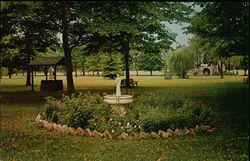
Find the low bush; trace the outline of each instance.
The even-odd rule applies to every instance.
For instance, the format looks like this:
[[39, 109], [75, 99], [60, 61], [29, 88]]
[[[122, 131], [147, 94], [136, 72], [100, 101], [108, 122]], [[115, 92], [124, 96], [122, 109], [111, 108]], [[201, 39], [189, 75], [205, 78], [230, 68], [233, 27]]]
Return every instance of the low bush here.
[[56, 100], [55, 98], [50, 97], [46, 97], [46, 101], [44, 107], [45, 109], [43, 117], [47, 120], [57, 123], [59, 119], [58, 117], [58, 113], [60, 113], [61, 109], [62, 111], [64, 105], [60, 100]]
[[167, 95], [151, 94], [147, 94], [141, 96], [136, 99], [134, 104], [132, 104], [132, 112], [137, 113], [137, 118], [144, 131], [148, 132], [153, 131], [157, 132], [159, 130], [166, 130], [169, 128], [175, 129], [178, 128], [185, 128], [185, 127], [189, 128], [194, 127], [197, 125], [207, 124], [214, 125], [218, 117], [218, 112], [213, 108], [200, 103], [190, 101], [179, 96], [173, 95], [175, 94]]
[[65, 124], [69, 126], [77, 128], [77, 127], [81, 127], [84, 128], [89, 124], [89, 120], [94, 119], [105, 119], [109, 118], [112, 112], [109, 105], [105, 104], [101, 95], [97, 94], [93, 94], [93, 95], [89, 93], [84, 94], [80, 93], [79, 95], [72, 95], [71, 97], [64, 95], [63, 94], [62, 99], [58, 100], [55, 99], [50, 97], [46, 99], [46, 102], [44, 106], [45, 110], [44, 114], [46, 119], [53, 121], [53, 116], [57, 116], [57, 123]]
[[174, 129], [179, 128], [191, 128], [197, 125], [204, 125], [206, 124], [213, 125], [218, 118], [218, 114], [216, 110], [201, 103], [193, 102], [173, 94], [169, 95], [156, 94], [151, 93], [143, 95], [137, 97], [132, 104], [126, 107], [128, 113], [124, 116], [120, 116], [113, 112], [111, 106], [103, 102], [103, 97], [98, 94], [89, 94], [91, 93], [84, 94], [80, 93], [79, 95], [74, 95], [70, 98], [69, 96], [63, 96], [61, 100], [57, 100], [51, 97], [47, 98], [45, 105], [45, 110], [44, 115], [46, 119], [73, 127], [89, 128], [92, 130], [96, 130], [103, 132], [106, 130], [117, 133], [128, 132], [126, 133], [135, 132], [139, 132], [143, 131], [148, 132], [162, 130], [166, 130], [170, 128]]

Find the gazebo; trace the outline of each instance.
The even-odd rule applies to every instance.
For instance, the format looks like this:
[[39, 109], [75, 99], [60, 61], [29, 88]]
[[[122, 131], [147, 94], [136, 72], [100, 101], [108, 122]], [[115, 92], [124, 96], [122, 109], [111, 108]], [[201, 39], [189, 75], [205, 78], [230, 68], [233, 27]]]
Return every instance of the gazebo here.
[[[33, 72], [35, 67], [37, 67], [41, 66], [44, 68], [44, 72], [46, 77], [46, 80], [42, 80], [41, 83], [41, 90], [53, 90], [51, 91], [63, 90], [63, 84], [62, 80], [56, 80], [56, 70], [57, 66], [61, 65], [65, 65], [65, 61], [64, 57], [38, 57], [31, 61], [28, 65], [30, 67], [31, 71], [32, 79], [31, 78], [32, 85], [32, 89], [30, 90], [34, 91], [34, 76]], [[48, 80], [48, 70], [51, 66], [52, 67], [54, 71], [53, 73], [54, 77], [54, 80]]]

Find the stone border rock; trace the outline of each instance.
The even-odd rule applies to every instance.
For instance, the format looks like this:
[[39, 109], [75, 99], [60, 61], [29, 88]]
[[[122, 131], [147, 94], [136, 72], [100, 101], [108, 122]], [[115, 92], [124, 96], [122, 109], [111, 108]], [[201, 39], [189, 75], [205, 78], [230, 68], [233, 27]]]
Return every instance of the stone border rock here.
[[132, 132], [130, 135], [124, 132], [120, 135], [119, 135], [115, 133], [110, 133], [110, 132], [106, 130], [102, 133], [101, 133], [96, 130], [91, 131], [90, 129], [83, 129], [79, 127], [77, 129], [63, 125], [57, 124], [50, 122], [41, 119], [41, 115], [39, 113], [35, 119], [35, 122], [45, 128], [49, 131], [53, 131], [57, 133], [68, 135], [74, 135], [88, 137], [98, 138], [115, 139], [125, 139], [123, 140], [132, 139], [154, 139], [167, 138], [184, 135], [192, 135], [198, 132], [202, 131], [206, 131], [210, 133], [215, 131], [217, 129], [215, 128], [211, 128], [211, 126], [209, 125], [197, 126], [194, 128], [186, 129], [180, 130], [182, 129], [174, 129], [176, 130], [169, 129], [165, 132], [166, 131], [159, 130], [158, 133], [154, 132], [148, 133], [143, 132], [137, 133]]

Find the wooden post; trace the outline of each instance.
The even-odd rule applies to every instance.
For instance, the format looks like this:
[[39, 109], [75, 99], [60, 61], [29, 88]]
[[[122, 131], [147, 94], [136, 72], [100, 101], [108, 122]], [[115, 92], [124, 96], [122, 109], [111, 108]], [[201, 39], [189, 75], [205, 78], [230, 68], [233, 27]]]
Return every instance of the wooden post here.
[[54, 80], [56, 80], [56, 67], [58, 66], [54, 66], [54, 74], [53, 72], [54, 76]]
[[31, 79], [32, 83], [32, 87], [31, 91], [34, 91], [34, 80], [33, 67], [31, 68], [32, 76], [32, 81]]
[[45, 66], [44, 71], [45, 77], [46, 75], [46, 80], [48, 80], [48, 75], [47, 77], [48, 73], [48, 69], [47, 66]]

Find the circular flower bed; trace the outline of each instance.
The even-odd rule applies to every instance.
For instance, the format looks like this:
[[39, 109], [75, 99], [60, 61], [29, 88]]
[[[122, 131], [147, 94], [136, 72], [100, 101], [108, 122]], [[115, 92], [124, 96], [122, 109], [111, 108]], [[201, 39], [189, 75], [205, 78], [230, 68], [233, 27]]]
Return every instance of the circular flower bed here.
[[[50, 97], [47, 98], [44, 106], [44, 113], [36, 118], [36, 122], [41, 124], [45, 128], [62, 133], [68, 133], [74, 135], [78, 135], [85, 136], [86, 132], [88, 136], [103, 137], [108, 136], [114, 138], [150, 138], [169, 137], [178, 135], [191, 134], [200, 131], [206, 131], [208, 130], [213, 131], [208, 124], [212, 126], [214, 125], [218, 117], [217, 111], [203, 104], [184, 99], [173, 94], [165, 96], [161, 94], [148, 94], [137, 97], [131, 105], [126, 106], [127, 113], [125, 116], [121, 116], [112, 110], [111, 106], [103, 102], [103, 97], [99, 94], [92, 94], [88, 93], [84, 94], [80, 93], [79, 95], [74, 95], [70, 97], [63, 95], [61, 99], [57, 99]], [[174, 131], [170, 129], [175, 129]]]
[[69, 127], [66, 125], [62, 125], [46, 121], [41, 119], [41, 115], [39, 113], [35, 120], [35, 122], [45, 128], [49, 131], [54, 131], [58, 133], [72, 135], [76, 135], [80, 136], [97, 138], [116, 139], [153, 139], [166, 138], [183, 135], [192, 135], [198, 132], [212, 132], [216, 130], [215, 128], [211, 128], [211, 126], [209, 125], [196, 126], [196, 128], [184, 129], [183, 130], [177, 129], [173, 131], [171, 128], [166, 131], [159, 130], [158, 133], [154, 132], [148, 133], [143, 132], [137, 133], [132, 132], [131, 134], [128, 134], [124, 132], [123, 133], [119, 135], [118, 133], [110, 132], [106, 130], [102, 133], [95, 130], [91, 131], [90, 129], [82, 129], [81, 127], [75, 128]]

